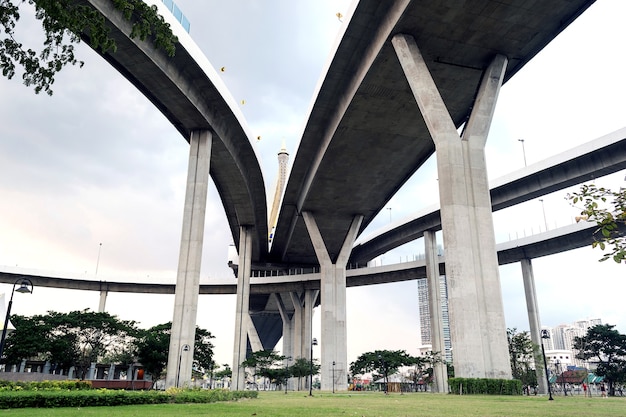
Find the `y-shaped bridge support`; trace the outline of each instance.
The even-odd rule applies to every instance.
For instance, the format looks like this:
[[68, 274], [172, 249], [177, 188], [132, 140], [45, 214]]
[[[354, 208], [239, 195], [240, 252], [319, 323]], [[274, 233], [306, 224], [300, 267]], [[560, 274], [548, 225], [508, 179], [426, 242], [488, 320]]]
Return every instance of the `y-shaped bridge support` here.
[[321, 390], [335, 390], [347, 390], [347, 339], [346, 316], [346, 267], [349, 256], [363, 217], [359, 215], [354, 217], [337, 259], [334, 263], [329, 255], [312, 213], [302, 212], [303, 217], [320, 265], [321, 285], [320, 289], [321, 299]]
[[511, 378], [511, 374], [493, 225], [484, 149], [496, 102], [506, 69], [507, 58], [497, 54], [483, 75], [470, 117], [461, 138], [413, 37], [402, 34], [393, 36], [392, 43], [436, 148], [440, 193], [441, 216], [446, 256], [446, 268], [449, 296], [449, 313], [455, 375], [459, 377], [488, 378]]
[[[300, 358], [310, 360], [310, 349], [312, 338], [312, 319], [314, 306], [320, 291], [318, 290], [306, 290], [301, 294], [294, 292], [290, 292], [289, 296], [294, 308], [293, 314], [289, 317], [289, 312], [282, 299], [280, 294], [274, 294], [277, 300], [283, 324], [283, 355], [291, 358], [290, 364]], [[308, 388], [309, 379], [306, 379], [306, 387]], [[288, 383], [290, 389], [293, 387]]]
[[209, 175], [212, 135], [210, 131], [193, 131], [190, 140], [190, 151], [181, 243], [175, 295], [175, 301], [167, 366], [166, 387], [181, 386], [188, 385], [191, 381], [198, 299], [205, 215]]

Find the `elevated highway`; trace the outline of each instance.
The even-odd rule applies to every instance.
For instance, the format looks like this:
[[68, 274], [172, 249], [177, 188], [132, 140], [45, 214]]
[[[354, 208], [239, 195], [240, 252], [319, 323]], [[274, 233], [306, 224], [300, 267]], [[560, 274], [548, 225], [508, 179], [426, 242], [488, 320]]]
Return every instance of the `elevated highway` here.
[[[582, 145], [541, 161], [497, 179], [491, 182], [490, 192], [493, 212], [575, 185], [626, 169], [626, 127], [616, 131]], [[422, 237], [425, 230], [441, 230], [440, 212], [438, 207], [415, 213], [412, 217], [399, 220], [397, 225], [390, 225], [361, 238], [355, 242], [350, 259], [351, 264], [363, 264], [403, 244]]]
[[[270, 329], [279, 324], [274, 315], [266, 316], [271, 298], [283, 303], [282, 324], [297, 317], [295, 296], [265, 296], [246, 293], [249, 270], [321, 266], [322, 282], [322, 301], [325, 305], [322, 326], [322, 385], [329, 388], [332, 362], [336, 361], [342, 390], [347, 370], [345, 339], [345, 264], [354, 240], [399, 189], [435, 151], [435, 140], [442, 134], [432, 127], [446, 126], [448, 133], [464, 125], [473, 143], [485, 138], [499, 86], [509, 79], [591, 4], [593, 0], [559, 0], [531, 3], [472, 0], [457, 2], [394, 0], [387, 1], [363, 0], [354, 3], [336, 50], [320, 81], [287, 183], [271, 248], [268, 244], [266, 200], [262, 174], [242, 117], [212, 68], [183, 29], [170, 19], [181, 42], [173, 59], [166, 56], [147, 42], [129, 39], [130, 26], [107, 0], [76, 0], [92, 6], [104, 15], [118, 46], [117, 52], [102, 56], [143, 93], [169, 119], [187, 141], [197, 131], [210, 133], [212, 141], [210, 172], [222, 200], [235, 244], [240, 252], [237, 325], [236, 333], [250, 342], [264, 335], [263, 346], [273, 346]], [[509, 372], [501, 329], [485, 329], [458, 337], [462, 340], [455, 350], [455, 363], [459, 375], [475, 375], [506, 376]], [[472, 253], [468, 263], [460, 261], [459, 250], [447, 245], [454, 271], [466, 274], [464, 265], [490, 265], [474, 275], [482, 280], [481, 291], [498, 287], [492, 242], [480, 253]], [[472, 203], [458, 205], [465, 214], [452, 218], [471, 219], [475, 213], [490, 220], [491, 207], [484, 207], [481, 158], [474, 154], [467, 169], [480, 175], [456, 175], [480, 185]], [[444, 124], [431, 120], [432, 112], [423, 108], [423, 97], [434, 97], [434, 89], [440, 97]], [[480, 309], [466, 307], [461, 296], [462, 309], [492, 316], [500, 308], [491, 301], [498, 297], [480, 297]], [[474, 248], [490, 241], [479, 221], [467, 223], [475, 232], [468, 234], [482, 243]], [[194, 343], [188, 333], [176, 339], [170, 350], [170, 366], [181, 343]], [[440, 177], [440, 188], [452, 199], [464, 194]], [[192, 323], [177, 316], [176, 310], [195, 307], [190, 303], [175, 306], [174, 322]], [[236, 348], [234, 370], [247, 346], [245, 340]], [[425, 65], [417, 76], [407, 75], [407, 68], [416, 63]], [[178, 268], [181, 272], [198, 276], [200, 266]], [[296, 343], [307, 352], [306, 330]], [[484, 320], [460, 316], [464, 320], [484, 326]], [[498, 355], [489, 339], [498, 337]], [[429, 83], [416, 88], [422, 74]], [[254, 338], [250, 321], [256, 325], [259, 334]], [[185, 381], [191, 364], [183, 363]], [[469, 325], [459, 323], [456, 329], [469, 330]], [[191, 229], [190, 236], [197, 237], [203, 233]], [[190, 175], [189, 189], [193, 189], [195, 179]], [[316, 295], [309, 293], [308, 309]], [[461, 142], [445, 140], [458, 148]], [[483, 360], [500, 363], [482, 365]], [[477, 355], [478, 349], [492, 352]], [[301, 316], [298, 323], [307, 324]]]
[[[500, 265], [518, 262], [524, 259], [541, 257], [591, 245], [597, 225], [589, 222], [581, 222], [523, 238], [497, 244], [498, 257]], [[23, 277], [32, 280], [33, 286], [88, 291], [104, 291], [126, 293], [165, 294], [175, 294], [175, 284], [115, 282], [47, 276], [31, 272], [15, 270], [0, 272], [0, 283], [12, 284]], [[426, 278], [426, 268], [424, 259], [414, 261], [382, 266], [355, 268], [347, 270], [347, 287], [382, 284]], [[320, 273], [315, 273], [298, 274], [258, 277], [251, 277], [251, 295], [271, 296], [275, 294], [320, 289]], [[200, 294], [236, 294], [237, 286], [236, 282], [229, 283], [212, 283], [200, 285]], [[279, 315], [277, 304], [273, 302], [264, 310], [265, 314]], [[445, 275], [445, 255], [439, 257], [440, 273]], [[273, 336], [280, 340], [281, 334]]]

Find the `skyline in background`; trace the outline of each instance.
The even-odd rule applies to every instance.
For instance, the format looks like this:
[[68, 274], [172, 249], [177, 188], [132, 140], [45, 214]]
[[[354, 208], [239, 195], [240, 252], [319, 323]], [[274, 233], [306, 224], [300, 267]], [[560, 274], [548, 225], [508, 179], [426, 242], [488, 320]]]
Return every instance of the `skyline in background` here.
[[[85, 44], [76, 48], [84, 68], [65, 68], [56, 78], [53, 97], [37, 96], [16, 77], [12, 80], [0, 79], [0, 121], [3, 127], [0, 148], [0, 268], [51, 272], [94, 280], [175, 283], [180, 239], [189, 145], [152, 104]], [[329, 0], [299, 3], [280, 0], [234, 2], [177, 0], [178, 5], [191, 23], [190, 34], [215, 68], [225, 67], [222, 78], [240, 107], [257, 142], [268, 198], [271, 203], [278, 169], [277, 155], [284, 141], [292, 163], [316, 86], [339, 31], [345, 23], [350, 1]], [[624, 69], [626, 61], [623, 27], [626, 1], [602, 0], [591, 7], [502, 87], [486, 148], [489, 179], [496, 178], [626, 126]], [[600, 264], [601, 251], [585, 248], [533, 260], [541, 323], [547, 327], [597, 317], [625, 332], [624, 267], [608, 261]], [[416, 281], [347, 289], [348, 361], [364, 352], [379, 349], [401, 349], [417, 355], [420, 340]], [[572, 223], [579, 210], [568, 205], [565, 189], [493, 214], [497, 243]], [[362, 237], [436, 203], [439, 196], [434, 156], [407, 182], [363, 233]], [[236, 281], [227, 265], [228, 246], [233, 242], [215, 186], [210, 188], [207, 207], [201, 283]], [[200, 295], [197, 324], [213, 333], [217, 364], [231, 363], [234, 332], [235, 296]], [[146, 327], [172, 321], [174, 295], [109, 294], [106, 311]], [[97, 310], [99, 294], [57, 289], [35, 288], [32, 295], [15, 295], [12, 313], [24, 315], [43, 314], [47, 311]], [[521, 266], [515, 264], [499, 267], [507, 327], [528, 330]], [[421, 239], [383, 255], [380, 260], [388, 265], [424, 252]], [[597, 181], [612, 188], [624, 186], [624, 171]], [[19, 32], [32, 39], [37, 33], [24, 10]], [[318, 312], [314, 316], [314, 336], [320, 339]], [[11, 285], [0, 285], [0, 292], [10, 293]]]

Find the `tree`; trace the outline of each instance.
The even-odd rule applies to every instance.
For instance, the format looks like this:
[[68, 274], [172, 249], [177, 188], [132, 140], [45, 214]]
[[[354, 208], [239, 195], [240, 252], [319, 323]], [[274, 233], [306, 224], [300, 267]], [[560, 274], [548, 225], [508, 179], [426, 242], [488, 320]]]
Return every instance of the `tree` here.
[[522, 382], [523, 386], [537, 386], [537, 379], [535, 370], [531, 368], [537, 347], [533, 344], [528, 331], [518, 332], [516, 328], [508, 328], [507, 335], [510, 358], [512, 373], [513, 378], [518, 379]]
[[352, 375], [361, 375], [372, 371], [380, 376], [395, 374], [401, 366], [410, 366], [416, 363], [416, 358], [411, 356], [403, 350], [392, 351], [386, 350], [375, 350], [377, 351], [363, 353], [355, 361], [350, 364], [350, 371]]
[[[51, 96], [55, 75], [69, 64], [82, 66], [83, 62], [77, 60], [74, 51], [74, 45], [79, 43], [82, 37], [87, 39], [91, 47], [104, 53], [116, 51], [116, 44], [109, 34], [109, 30], [102, 15], [92, 7], [72, 0], [0, 0], [0, 27], [4, 36], [0, 41], [0, 64], [3, 76], [11, 79], [16, 73], [16, 67], [21, 67], [23, 71], [22, 78], [25, 85], [34, 87], [36, 94], [43, 90]], [[145, 40], [150, 37], [156, 46], [166, 51], [170, 56], [174, 56], [177, 39], [173, 34], [168, 23], [157, 12], [156, 6], [149, 6], [141, 0], [111, 0], [112, 5], [123, 14], [124, 18], [133, 24], [130, 37]], [[40, 51], [24, 47], [23, 43], [16, 38], [16, 25], [20, 18], [20, 7], [25, 4], [34, 6], [36, 19], [41, 21], [45, 39]]]
[[296, 358], [295, 362], [289, 368], [289, 372], [291, 376], [298, 378], [298, 392], [302, 387], [302, 379], [318, 373], [321, 367], [317, 362], [317, 360], [310, 361], [304, 358]]
[[615, 325], [597, 325], [589, 328], [585, 337], [574, 337], [574, 349], [578, 350], [577, 358], [587, 361], [591, 359], [598, 365], [594, 373], [600, 376], [604, 376], [608, 383], [609, 387], [609, 395], [614, 395], [614, 386], [616, 382], [622, 382], [626, 381], [626, 335], [621, 334], [614, 329]]
[[[158, 325], [140, 332], [136, 345], [136, 352], [138, 360], [144, 367], [148, 373], [152, 375], [154, 382], [162, 377], [167, 364], [172, 322]], [[211, 341], [214, 338], [209, 331], [196, 326], [194, 346], [193, 367], [198, 373], [203, 373], [212, 368], [213, 364], [213, 345]]]
[[135, 323], [131, 321], [124, 321], [107, 313], [98, 313], [86, 310], [67, 313], [50, 312], [46, 315], [41, 315], [28, 318], [17, 316], [11, 317], [17, 327], [7, 338], [7, 362], [16, 363], [25, 358], [36, 358], [49, 361], [57, 367], [67, 370], [74, 365], [77, 374], [80, 379], [84, 379], [92, 362], [104, 359], [108, 355], [112, 355], [131, 351], [136, 331]]
[[92, 363], [101, 360], [108, 354], [121, 348], [128, 350], [129, 346], [133, 342], [137, 330], [134, 321], [121, 320], [105, 312], [93, 312], [84, 310], [65, 313], [49, 312], [47, 319], [52, 327], [51, 335], [52, 339], [60, 341], [62, 346], [74, 351], [75, 355], [73, 364], [80, 379], [85, 379]]
[[149, 329], [140, 331], [136, 345], [136, 351], [138, 360], [143, 366], [146, 372], [152, 375], [152, 380], [156, 381], [162, 378], [167, 363], [171, 328], [171, 322], [150, 327]]
[[609, 249], [599, 261], [604, 261], [611, 258], [617, 263], [626, 262], [626, 237], [624, 233], [626, 229], [626, 187], [616, 191], [591, 185], [582, 185], [579, 192], [568, 193], [566, 197], [574, 205], [579, 203], [583, 204], [580, 218], [597, 223], [598, 227], [593, 235], [594, 239], [592, 244], [593, 248], [599, 247], [602, 251]]
[[256, 376], [259, 375], [264, 378], [266, 378], [273, 382], [275, 382], [280, 376], [276, 369], [279, 365], [280, 361], [284, 361], [285, 357], [280, 355], [273, 350], [268, 349], [250, 353], [246, 360], [241, 363], [242, 367], [253, 368], [254, 370], [254, 377], [256, 383]]

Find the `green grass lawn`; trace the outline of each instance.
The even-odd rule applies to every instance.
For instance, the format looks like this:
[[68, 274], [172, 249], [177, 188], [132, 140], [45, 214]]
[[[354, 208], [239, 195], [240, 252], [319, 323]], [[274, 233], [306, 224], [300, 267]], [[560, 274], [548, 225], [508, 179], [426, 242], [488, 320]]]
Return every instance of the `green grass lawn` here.
[[544, 397], [478, 396], [458, 396], [423, 393], [393, 394], [387, 395], [367, 392], [347, 394], [316, 393], [310, 398], [306, 392], [260, 392], [258, 399], [246, 400], [228, 403], [194, 404], [176, 405], [177, 404], [133, 406], [47, 409], [28, 409], [0, 410], [0, 416], [109, 417], [148, 417], [225, 416], [288, 417], [405, 417], [409, 416], [434, 417], [478, 416], [483, 417], [546, 417], [550, 416], [563, 417], [581, 416], [596, 417], [626, 416], [626, 398], [612, 398], [556, 397], [553, 402]]

